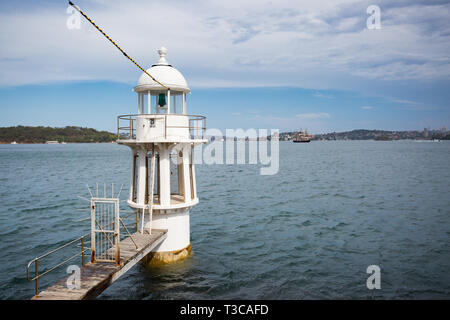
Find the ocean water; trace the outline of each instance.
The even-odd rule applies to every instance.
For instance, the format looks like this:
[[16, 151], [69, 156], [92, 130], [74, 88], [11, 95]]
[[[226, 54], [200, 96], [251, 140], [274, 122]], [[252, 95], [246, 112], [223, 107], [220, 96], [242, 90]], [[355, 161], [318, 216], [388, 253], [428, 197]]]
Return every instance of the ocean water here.
[[[196, 167], [198, 194], [201, 202], [191, 211], [191, 233], [192, 255], [185, 260], [168, 266], [147, 268], [139, 264], [100, 295], [99, 299], [440, 299], [450, 298], [450, 143], [402, 141], [392, 142], [359, 141], [335, 141], [304, 144], [280, 142], [280, 171], [274, 176], [260, 176], [258, 165], [200, 165]], [[127, 197], [131, 159], [129, 148], [114, 144], [69, 144], [65, 145], [0, 145], [0, 285], [0, 299], [29, 299], [34, 293], [34, 284], [26, 281], [26, 266], [28, 261], [89, 231], [89, 221], [79, 221], [89, 216], [88, 203], [77, 197], [89, 197], [85, 184], [114, 183], [116, 191], [123, 182], [122, 200]], [[381, 270], [381, 290], [369, 290], [366, 286], [368, 265], [378, 265]], [[65, 268], [45, 276], [40, 282], [41, 289], [65, 275]], [[63, 254], [48, 260], [48, 266], [62, 258]], [[123, 202], [122, 211], [128, 211]]]

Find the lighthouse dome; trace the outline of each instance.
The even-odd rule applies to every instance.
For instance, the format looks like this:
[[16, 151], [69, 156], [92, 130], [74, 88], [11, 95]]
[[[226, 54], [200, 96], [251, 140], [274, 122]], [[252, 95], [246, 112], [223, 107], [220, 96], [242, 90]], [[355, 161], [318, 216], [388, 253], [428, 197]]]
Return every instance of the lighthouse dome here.
[[[146, 70], [151, 76], [172, 90], [180, 91], [185, 92], [191, 92], [184, 77], [178, 70], [168, 63], [165, 57], [167, 53], [167, 49], [165, 47], [161, 47], [158, 51], [160, 57], [159, 61], [150, 68]], [[146, 74], [144, 72], [139, 78], [137, 86], [135, 86], [134, 91], [138, 92], [152, 90], [159, 90], [164, 89], [161, 85], [156, 82]]]

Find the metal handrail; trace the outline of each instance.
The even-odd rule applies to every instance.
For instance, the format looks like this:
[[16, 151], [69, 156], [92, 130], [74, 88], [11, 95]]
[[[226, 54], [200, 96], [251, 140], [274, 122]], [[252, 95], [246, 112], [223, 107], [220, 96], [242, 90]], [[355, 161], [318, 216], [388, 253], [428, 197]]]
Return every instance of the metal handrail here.
[[[84, 235], [63, 245], [40, 256], [30, 261], [27, 265], [27, 280], [30, 282], [35, 281], [35, 295], [38, 296], [38, 280], [45, 275], [68, 262], [81, 255], [82, 259], [82, 264], [84, 267], [84, 252], [91, 250], [88, 248], [84, 249], [84, 239], [91, 234], [89, 233]], [[78, 241], [81, 241], [81, 252], [74, 255], [46, 271], [39, 275], [38, 265], [40, 260]], [[35, 265], [35, 276], [32, 278], [30, 278], [30, 273], [29, 269], [33, 262]]]
[[[203, 139], [206, 129], [206, 117], [201, 115], [181, 114], [168, 114], [152, 113], [150, 114], [133, 114], [119, 115], [117, 118], [117, 136], [119, 141], [121, 138], [121, 131], [127, 131], [130, 140], [136, 140], [135, 135], [136, 129], [134, 123], [138, 116], [152, 116], [156, 119], [164, 119], [164, 123], [165, 137], [167, 137], [167, 128], [185, 128], [189, 130], [189, 131], [194, 130], [194, 132], [198, 134], [201, 130], [201, 136]], [[183, 116], [189, 118], [189, 126], [173, 126], [167, 125], [167, 116]], [[129, 121], [129, 126], [120, 126], [120, 120], [125, 121]], [[198, 121], [202, 121], [202, 125], [198, 126]], [[195, 124], [192, 123], [195, 122]]]

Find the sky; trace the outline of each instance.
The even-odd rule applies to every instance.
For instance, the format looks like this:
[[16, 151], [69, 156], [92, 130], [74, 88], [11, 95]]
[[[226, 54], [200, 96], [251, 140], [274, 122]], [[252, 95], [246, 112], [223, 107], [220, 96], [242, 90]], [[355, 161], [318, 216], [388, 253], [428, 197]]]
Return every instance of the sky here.
[[[146, 69], [158, 60], [157, 48], [164, 46], [168, 49], [167, 60], [184, 75], [192, 91], [188, 98], [188, 113], [206, 115], [208, 128], [273, 128], [288, 131], [306, 128], [313, 133], [319, 133], [360, 129], [411, 130], [450, 128], [450, 4], [446, 1], [421, 0], [369, 1], [341, 0], [319, 1], [266, 1], [262, 0], [196, 1], [159, 1], [75, 0], [74, 2], [132, 57]], [[115, 132], [117, 115], [137, 112], [137, 96], [132, 90], [141, 74], [140, 70], [130, 62], [87, 21], [81, 20], [80, 28], [67, 28], [67, 21], [74, 15], [64, 0], [20, 1], [0, 1], [0, 126], [29, 125], [58, 126], [77, 125]], [[380, 29], [369, 29], [366, 23], [373, 13], [366, 11], [371, 4], [380, 7]]]

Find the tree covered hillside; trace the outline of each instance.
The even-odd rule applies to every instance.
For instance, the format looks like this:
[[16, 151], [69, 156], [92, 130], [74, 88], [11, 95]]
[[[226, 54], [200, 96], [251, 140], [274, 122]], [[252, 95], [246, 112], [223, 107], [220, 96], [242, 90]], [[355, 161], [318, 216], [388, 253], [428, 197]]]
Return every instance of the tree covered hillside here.
[[114, 141], [118, 138], [116, 135], [106, 131], [100, 131], [90, 128], [85, 128], [73, 126], [67, 126], [63, 128], [57, 128], [38, 126], [39, 127], [25, 126], [18, 126], [14, 127], [0, 127], [0, 143], [10, 143], [14, 141], [18, 143], [45, 143], [46, 141], [71, 142], [87, 143], [92, 142], [109, 142]]

